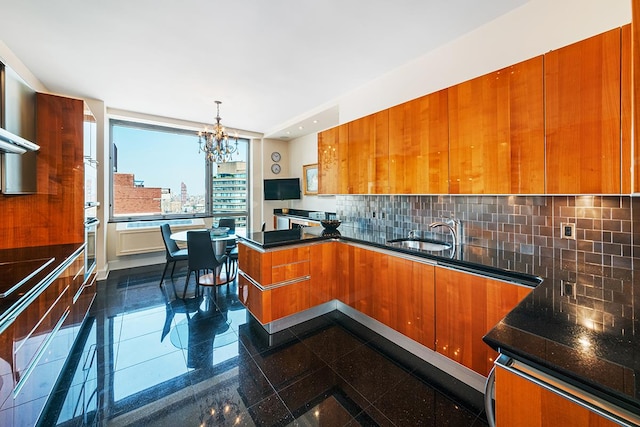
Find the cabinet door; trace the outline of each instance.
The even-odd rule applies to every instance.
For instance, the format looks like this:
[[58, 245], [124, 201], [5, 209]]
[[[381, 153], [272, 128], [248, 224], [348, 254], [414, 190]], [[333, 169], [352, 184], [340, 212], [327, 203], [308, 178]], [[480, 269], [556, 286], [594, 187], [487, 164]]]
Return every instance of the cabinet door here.
[[483, 342], [482, 337], [526, 296], [532, 289], [512, 284], [444, 268], [436, 268], [435, 278], [436, 322], [436, 351], [482, 375], [487, 376], [497, 355], [492, 349]]
[[318, 194], [348, 194], [348, 126], [346, 124], [318, 133]]
[[[640, 183], [640, 177], [636, 174], [640, 173], [640, 152], [640, 144], [636, 138], [636, 147], [632, 149], [633, 144], [632, 111], [633, 96], [632, 91], [633, 87], [632, 80], [632, 34], [631, 23], [622, 27], [621, 52], [621, 119], [622, 123], [621, 130], [621, 148], [622, 152], [621, 157], [622, 164], [621, 169], [622, 180], [621, 187], [621, 193], [625, 194], [629, 194], [633, 192], [632, 187], [633, 149], [637, 157], [635, 165], [636, 169], [635, 176], [636, 181]], [[634, 187], [636, 192], [640, 192], [640, 184]]]
[[329, 242], [310, 246], [310, 270], [311, 274], [310, 291], [310, 306], [312, 307], [332, 300], [336, 298], [336, 280], [338, 267], [337, 264], [338, 251], [341, 246], [336, 242]]
[[348, 123], [349, 142], [348, 149], [348, 192], [352, 194], [385, 194], [389, 192], [389, 174], [388, 119], [388, 110], [379, 112]]
[[284, 286], [276, 287], [263, 293], [271, 293], [270, 298], [271, 302], [270, 307], [270, 321], [274, 320], [294, 314], [310, 308], [309, 302], [310, 280], [308, 279]]
[[351, 247], [351, 280], [353, 284], [353, 299], [349, 305], [364, 314], [373, 317], [373, 288], [374, 280], [378, 280], [380, 273], [380, 266], [375, 264], [376, 260], [374, 256], [375, 252], [357, 247]]
[[547, 188], [549, 194], [585, 194], [621, 193], [621, 32], [619, 28], [545, 54], [545, 67]]
[[336, 291], [336, 298], [345, 304], [351, 306], [353, 306], [355, 298], [355, 292], [354, 281], [352, 276], [354, 257], [355, 247], [347, 244], [338, 242], [337, 245], [337, 276], [335, 293]]
[[613, 427], [619, 425], [602, 417], [597, 414], [531, 382], [500, 367], [496, 367], [495, 410], [495, 419], [497, 427], [517, 426], [522, 427], [553, 427], [557, 426], [576, 427], [586, 426], [595, 427]]
[[389, 325], [404, 335], [433, 350], [435, 339], [435, 302], [434, 279], [434, 267], [432, 266], [395, 257], [390, 257], [388, 277], [396, 297], [396, 308], [395, 325]]
[[24, 245], [26, 241], [31, 246], [41, 246], [84, 242], [84, 180], [83, 173], [84, 167], [82, 134], [83, 130], [83, 102], [79, 100], [39, 93], [36, 98], [36, 141], [41, 147], [37, 154], [37, 194], [15, 196], [0, 194], [3, 216], [0, 226], [0, 248], [11, 248]]
[[421, 194], [448, 193], [449, 159], [449, 153], [447, 97], [447, 89], [389, 108], [389, 194]]
[[448, 89], [449, 99], [450, 153], [450, 194], [540, 194], [544, 192], [544, 159], [543, 60], [540, 56], [454, 86]]

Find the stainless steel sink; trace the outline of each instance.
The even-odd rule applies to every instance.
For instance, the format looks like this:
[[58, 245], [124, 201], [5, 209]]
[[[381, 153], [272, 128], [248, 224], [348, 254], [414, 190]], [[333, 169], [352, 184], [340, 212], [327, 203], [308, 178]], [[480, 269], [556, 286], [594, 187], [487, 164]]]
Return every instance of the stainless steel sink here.
[[421, 239], [411, 239], [407, 238], [405, 239], [396, 239], [387, 241], [387, 244], [397, 247], [421, 250], [435, 252], [447, 250], [451, 249], [452, 245], [446, 242], [435, 241], [431, 240]]

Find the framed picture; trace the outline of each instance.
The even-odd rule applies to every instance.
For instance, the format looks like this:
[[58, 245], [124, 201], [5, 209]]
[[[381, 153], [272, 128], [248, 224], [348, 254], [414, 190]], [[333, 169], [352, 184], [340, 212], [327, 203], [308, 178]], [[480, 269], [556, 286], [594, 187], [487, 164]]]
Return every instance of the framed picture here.
[[303, 175], [304, 195], [318, 195], [318, 164], [310, 164], [308, 165], [303, 165]]

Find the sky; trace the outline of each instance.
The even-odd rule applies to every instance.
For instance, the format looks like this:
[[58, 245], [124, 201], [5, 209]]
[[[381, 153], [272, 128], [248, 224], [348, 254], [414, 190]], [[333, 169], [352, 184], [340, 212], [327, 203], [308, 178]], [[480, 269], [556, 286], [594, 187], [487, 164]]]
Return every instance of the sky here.
[[[122, 126], [113, 126], [113, 141], [118, 151], [118, 173], [134, 173], [134, 179], [144, 181], [144, 187], [155, 187], [170, 188], [173, 194], [180, 194], [180, 186], [183, 181], [187, 186], [188, 195], [205, 195], [205, 154], [199, 151], [197, 132], [192, 135], [186, 134], [176, 134], [146, 129], [141, 129]], [[239, 143], [239, 153], [233, 155], [233, 160], [247, 160], [247, 144]]]

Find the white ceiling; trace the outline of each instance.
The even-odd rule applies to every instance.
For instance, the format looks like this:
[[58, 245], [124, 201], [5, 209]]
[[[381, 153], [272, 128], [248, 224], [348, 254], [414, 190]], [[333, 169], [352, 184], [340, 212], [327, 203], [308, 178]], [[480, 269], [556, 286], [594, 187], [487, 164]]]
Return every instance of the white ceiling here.
[[227, 127], [263, 133], [270, 137], [292, 138], [337, 124], [337, 100], [343, 95], [523, 4], [526, 0], [226, 0], [20, 0], [0, 0], [0, 39], [49, 90], [56, 93], [104, 100], [106, 107], [211, 124], [215, 115], [215, 100], [220, 100], [222, 123]]

